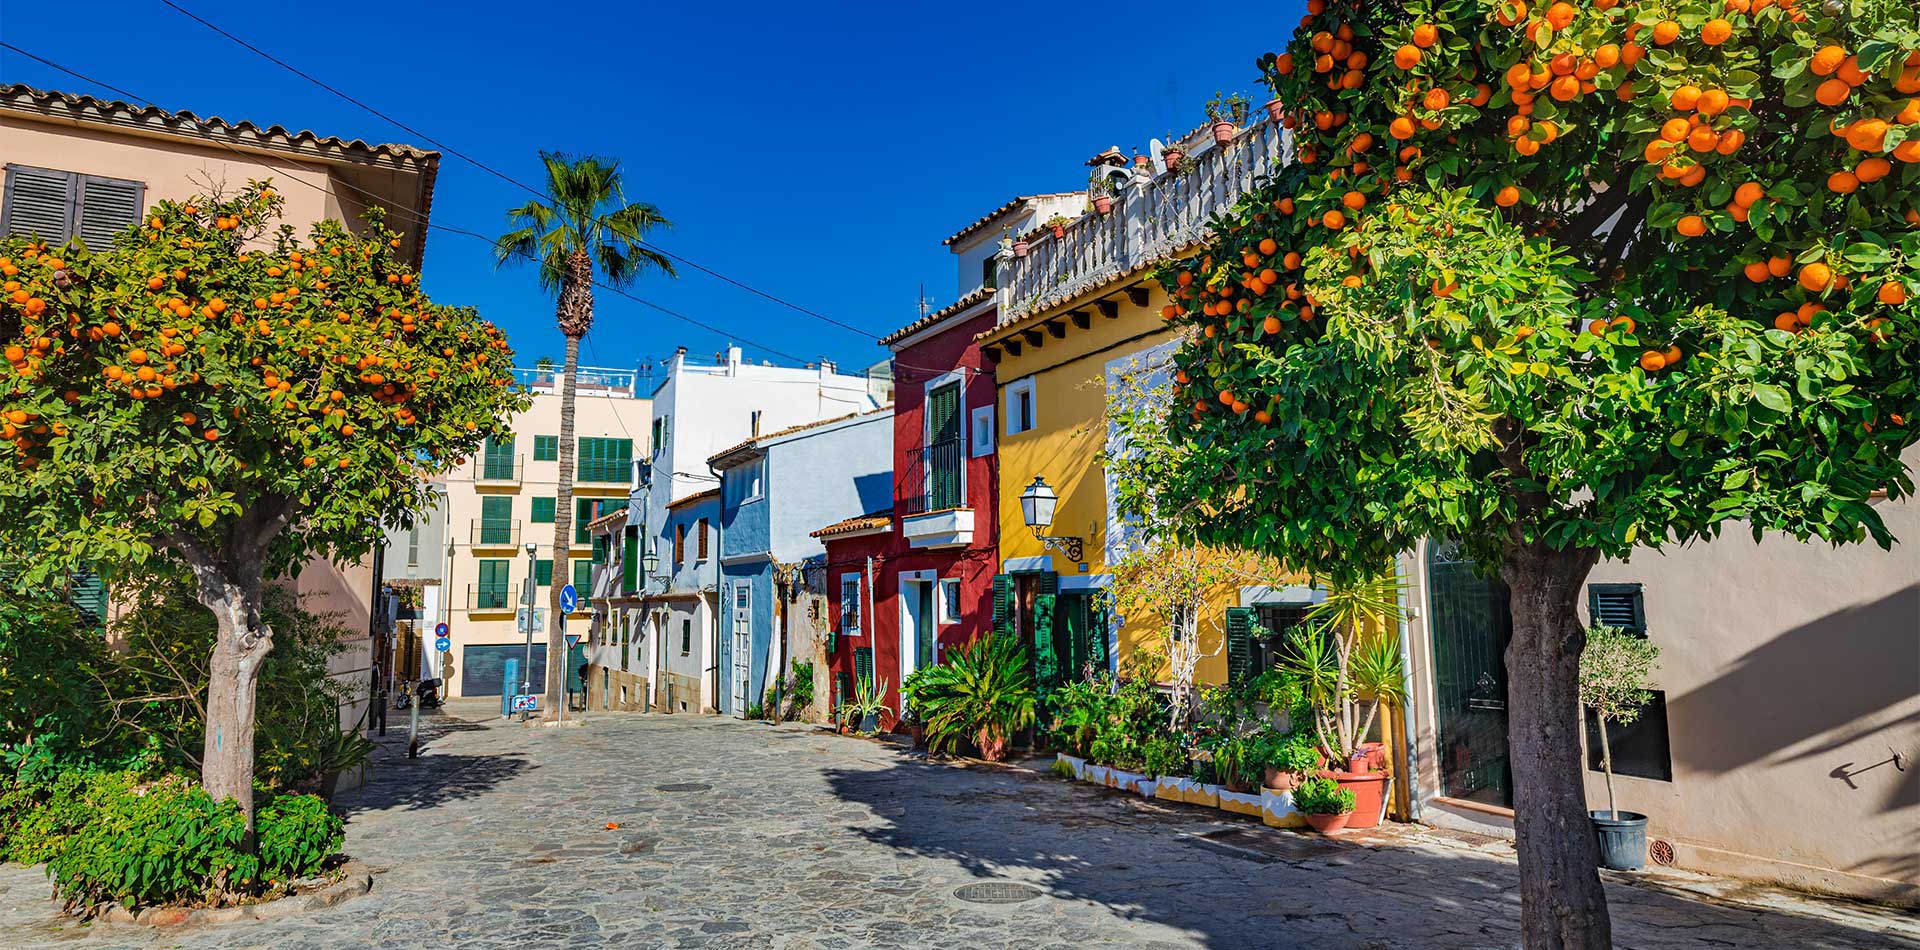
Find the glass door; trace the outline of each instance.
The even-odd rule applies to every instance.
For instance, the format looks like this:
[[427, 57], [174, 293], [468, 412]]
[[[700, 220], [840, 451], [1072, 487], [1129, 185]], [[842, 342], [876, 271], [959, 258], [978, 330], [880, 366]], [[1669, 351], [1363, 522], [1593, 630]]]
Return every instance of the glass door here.
[[1512, 786], [1508, 746], [1507, 679], [1503, 655], [1512, 634], [1507, 587], [1496, 577], [1480, 577], [1473, 562], [1452, 542], [1432, 542], [1428, 548], [1428, 564], [1438, 752], [1441, 792], [1446, 797], [1512, 808]]

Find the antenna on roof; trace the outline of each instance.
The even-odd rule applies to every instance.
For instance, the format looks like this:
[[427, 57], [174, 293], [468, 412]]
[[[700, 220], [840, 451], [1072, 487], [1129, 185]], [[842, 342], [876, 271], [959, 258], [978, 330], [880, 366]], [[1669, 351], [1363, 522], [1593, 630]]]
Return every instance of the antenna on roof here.
[[924, 281], [919, 284], [919, 289], [917, 301], [917, 308], [921, 319], [926, 318], [930, 311], [931, 299], [925, 293]]

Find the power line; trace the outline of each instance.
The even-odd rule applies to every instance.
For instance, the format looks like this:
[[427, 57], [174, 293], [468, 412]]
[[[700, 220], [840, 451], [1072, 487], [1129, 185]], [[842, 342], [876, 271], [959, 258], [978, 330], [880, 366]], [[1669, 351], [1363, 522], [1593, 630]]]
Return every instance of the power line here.
[[[269, 61], [422, 140], [540, 198], [550, 205], [557, 203], [552, 196], [462, 151], [445, 144], [246, 41], [171, 0], [159, 0], [165, 5]], [[705, 266], [648, 241], [638, 240], [636, 244], [767, 300], [835, 326], [877, 341], [879, 335], [797, 304]]]
[[[764, 352], [801, 363], [810, 361], [762, 344], [729, 330], [725, 330], [609, 285], [597, 285], [603, 290], [710, 332], [720, 337], [745, 343]], [[335, 183], [378, 202], [384, 209], [402, 211], [425, 229], [455, 234], [483, 241], [491, 247], [499, 246], [494, 239], [473, 230], [429, 221], [418, 210], [402, 204], [386, 202], [382, 197], [345, 181]], [[51, 68], [135, 102], [143, 102], [158, 109], [152, 101], [129, 90], [90, 76], [0, 39], [0, 47], [13, 51]], [[328, 189], [297, 176], [295, 170], [272, 165], [259, 156], [251, 155], [216, 137], [213, 141], [249, 162], [271, 171], [287, 175], [292, 181], [326, 194]], [[212, 132], [208, 125], [193, 117], [192, 122], [203, 131]], [[527, 260], [538, 263], [532, 256], [522, 253]]]

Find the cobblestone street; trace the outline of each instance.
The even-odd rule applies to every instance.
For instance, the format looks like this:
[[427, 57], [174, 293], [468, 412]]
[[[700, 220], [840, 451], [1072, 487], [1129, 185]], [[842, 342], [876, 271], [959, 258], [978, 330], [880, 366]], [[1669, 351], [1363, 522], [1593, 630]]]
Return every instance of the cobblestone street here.
[[[1516, 944], [1517, 873], [1505, 847], [1416, 833], [1400, 847], [1331, 844], [1188, 806], [1149, 801], [1032, 772], [931, 765], [884, 745], [814, 731], [707, 718], [634, 715], [596, 718], [583, 727], [548, 730], [440, 719], [425, 759], [409, 762], [393, 744], [383, 747], [371, 784], [340, 799], [349, 816], [347, 851], [376, 868], [373, 893], [336, 907], [265, 922], [157, 930], [119, 925], [78, 926], [58, 919], [39, 868], [0, 867], [0, 921], [9, 947], [266, 947], [278, 950], [380, 947], [966, 947], [1498, 947]], [[1856, 905], [1797, 901], [1814, 915], [1761, 910], [1751, 888], [1736, 903], [1692, 898], [1670, 886], [1639, 883], [1611, 887], [1618, 947], [1920, 947], [1913, 919]]]

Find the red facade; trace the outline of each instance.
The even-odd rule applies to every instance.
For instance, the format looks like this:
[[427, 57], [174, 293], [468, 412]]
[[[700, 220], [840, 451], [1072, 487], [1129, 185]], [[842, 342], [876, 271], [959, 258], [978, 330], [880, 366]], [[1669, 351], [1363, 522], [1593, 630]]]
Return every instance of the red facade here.
[[[829, 663], [829, 688], [844, 688], [865, 665], [858, 651], [870, 650], [872, 675], [885, 680], [887, 705], [897, 712], [902, 671], [938, 661], [945, 651], [987, 632], [991, 625], [991, 582], [997, 568], [997, 479], [994, 415], [975, 420], [975, 409], [995, 407], [996, 391], [992, 369], [973, 338], [995, 325], [990, 292], [968, 306], [968, 299], [890, 337], [895, 383], [893, 512], [885, 534], [825, 535], [829, 613], [833, 629], [849, 634], [837, 638]], [[861, 596], [857, 636], [842, 623], [843, 580], [857, 577]], [[940, 533], [939, 529], [961, 523], [971, 514], [970, 530]], [[985, 430], [984, 441], [975, 431], [977, 420]], [[914, 653], [903, 666], [903, 651]]]

